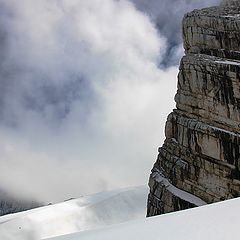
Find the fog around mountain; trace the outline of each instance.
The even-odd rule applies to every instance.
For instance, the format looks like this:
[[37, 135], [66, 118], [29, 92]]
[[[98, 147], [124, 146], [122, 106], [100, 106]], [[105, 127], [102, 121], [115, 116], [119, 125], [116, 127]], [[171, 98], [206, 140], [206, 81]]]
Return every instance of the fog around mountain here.
[[146, 184], [150, 170], [157, 154], [157, 148], [162, 144], [164, 133], [164, 124], [168, 114], [174, 106], [174, 98], [179, 59], [183, 53], [181, 37], [181, 19], [184, 13], [192, 9], [216, 4], [217, 1], [193, 1], [188, 0], [178, 1], [136, 0], [132, 2], [125, 0], [120, 1], [110, 0], [103, 1], [97, 0], [86, 1], [68, 0], [37, 1], [27, 0], [0, 0], [0, 164], [0, 187], [15, 197], [30, 199], [46, 202], [53, 201], [61, 201], [70, 197], [77, 197], [84, 194], [126, 186]]

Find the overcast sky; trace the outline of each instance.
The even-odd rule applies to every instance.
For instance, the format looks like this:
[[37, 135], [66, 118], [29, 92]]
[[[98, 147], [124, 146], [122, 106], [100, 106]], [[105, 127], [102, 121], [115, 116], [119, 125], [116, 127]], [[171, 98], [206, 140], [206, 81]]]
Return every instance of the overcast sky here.
[[216, 0], [201, 1], [195, 0], [135, 0], [131, 2], [126, 0], [99, 0], [21, 0], [0, 0], [0, 170], [0, 188], [7, 190], [13, 195], [43, 201], [61, 201], [68, 198], [99, 191], [120, 187], [143, 184], [147, 183], [149, 174], [157, 155], [157, 149], [164, 140], [164, 124], [168, 115], [174, 106], [173, 98], [176, 91], [176, 77], [180, 58], [183, 54], [181, 35], [181, 20], [185, 12], [193, 9], [218, 4]]

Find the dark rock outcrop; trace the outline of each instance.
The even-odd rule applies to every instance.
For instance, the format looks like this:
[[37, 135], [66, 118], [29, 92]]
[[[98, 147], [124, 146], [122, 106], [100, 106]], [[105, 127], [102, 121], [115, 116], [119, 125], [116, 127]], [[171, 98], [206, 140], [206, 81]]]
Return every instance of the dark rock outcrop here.
[[6, 215], [9, 214], [16, 213], [24, 211], [43, 206], [44, 205], [35, 201], [26, 200], [18, 199], [8, 194], [0, 189], [0, 216]]
[[240, 196], [240, 66], [240, 6], [239, 1], [224, 1], [220, 7], [213, 7], [194, 11], [185, 15], [183, 22], [183, 37], [186, 56], [182, 57], [178, 79], [178, 89], [175, 97], [176, 108], [168, 117], [165, 130], [166, 139], [163, 145], [159, 150], [159, 154], [149, 179], [150, 192], [148, 200], [148, 216], [151, 216], [198, 206]]

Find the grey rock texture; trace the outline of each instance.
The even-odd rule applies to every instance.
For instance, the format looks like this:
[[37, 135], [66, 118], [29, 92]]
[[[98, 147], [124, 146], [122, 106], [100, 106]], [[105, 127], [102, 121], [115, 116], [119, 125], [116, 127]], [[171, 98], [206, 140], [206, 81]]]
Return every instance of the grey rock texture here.
[[235, 6], [239, 6], [240, 5], [240, 1], [238, 0], [224, 0], [222, 1], [220, 6], [232, 6], [230, 5]]
[[186, 55], [182, 59], [178, 79], [178, 89], [175, 97], [176, 108], [168, 117], [165, 129], [166, 140], [159, 150], [159, 154], [150, 176], [149, 183], [150, 191], [148, 201], [148, 216], [156, 215], [189, 208], [240, 196], [240, 66], [240, 8], [239, 1], [229, 1], [220, 6], [194, 11], [185, 15], [183, 22], [183, 34], [184, 46]]

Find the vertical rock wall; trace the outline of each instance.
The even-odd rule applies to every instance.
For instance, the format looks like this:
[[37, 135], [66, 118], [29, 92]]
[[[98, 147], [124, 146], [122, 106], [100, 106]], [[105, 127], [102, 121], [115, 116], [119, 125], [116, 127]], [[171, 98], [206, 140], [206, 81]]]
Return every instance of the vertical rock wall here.
[[183, 22], [183, 34], [184, 46], [186, 55], [182, 59], [178, 79], [178, 89], [175, 97], [176, 108], [168, 117], [165, 130], [166, 139], [163, 145], [159, 150], [159, 154], [149, 180], [150, 191], [148, 201], [148, 216], [151, 216], [198, 206], [240, 196], [240, 10], [239, 1], [232, 1], [233, 5], [224, 3], [219, 7], [208, 8], [194, 11], [185, 15]]

